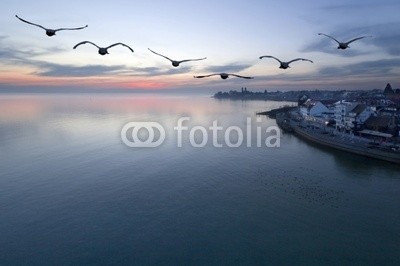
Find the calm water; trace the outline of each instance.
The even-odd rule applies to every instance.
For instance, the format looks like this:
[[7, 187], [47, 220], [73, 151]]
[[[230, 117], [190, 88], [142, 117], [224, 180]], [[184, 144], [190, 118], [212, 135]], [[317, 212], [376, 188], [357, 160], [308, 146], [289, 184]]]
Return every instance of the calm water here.
[[[95, 265], [126, 264], [283, 264], [287, 265], [358, 264], [365, 265], [400, 264], [400, 166], [334, 151], [307, 143], [289, 134], [282, 135], [279, 148], [265, 147], [259, 148], [256, 144], [256, 129], [275, 125], [275, 121], [265, 118], [258, 123], [254, 112], [280, 106], [284, 103], [253, 101], [249, 102], [213, 100], [208, 97], [191, 96], [111, 95], [0, 95], [0, 265], [89, 264]], [[222, 127], [235, 126], [245, 129], [248, 116], [252, 122], [252, 146], [246, 147], [246, 135], [243, 145], [237, 148], [213, 148], [211, 134], [204, 148], [191, 148], [188, 131], [183, 133], [183, 148], [177, 148], [176, 132], [172, 129], [183, 115], [191, 118], [184, 126], [211, 126], [216, 119]], [[162, 124], [166, 130], [166, 142], [158, 148], [129, 148], [122, 143], [120, 133], [124, 124], [133, 121], [153, 121]], [[217, 136], [221, 143], [224, 138], [224, 131]]]

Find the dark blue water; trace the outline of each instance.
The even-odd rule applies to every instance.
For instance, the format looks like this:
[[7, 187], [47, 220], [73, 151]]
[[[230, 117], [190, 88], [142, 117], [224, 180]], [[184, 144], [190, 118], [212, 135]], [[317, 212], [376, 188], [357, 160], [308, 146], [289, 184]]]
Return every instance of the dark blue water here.
[[[264, 264], [305, 265], [348, 264], [367, 265], [400, 264], [400, 167], [392, 164], [322, 148], [303, 141], [289, 134], [281, 135], [280, 147], [257, 147], [255, 140], [256, 127], [264, 128], [275, 125], [274, 121], [265, 118], [258, 124], [254, 111], [270, 109], [284, 103], [253, 101], [249, 102], [213, 100], [208, 97], [191, 96], [109, 95], [0, 95], [0, 265], [90, 264], [94, 265], [129, 264]], [[178, 148], [173, 128], [181, 116], [190, 117], [188, 128], [198, 125], [209, 127], [215, 119], [224, 127], [233, 126], [245, 128], [248, 116], [252, 122], [252, 146], [247, 148], [246, 141], [239, 148], [213, 148], [211, 136], [205, 148], [190, 147], [189, 133], [185, 131], [182, 148]], [[124, 124], [132, 121], [155, 121], [165, 126], [167, 138], [164, 144], [156, 148], [129, 148], [122, 143], [120, 133]], [[223, 141], [223, 133], [217, 139]]]

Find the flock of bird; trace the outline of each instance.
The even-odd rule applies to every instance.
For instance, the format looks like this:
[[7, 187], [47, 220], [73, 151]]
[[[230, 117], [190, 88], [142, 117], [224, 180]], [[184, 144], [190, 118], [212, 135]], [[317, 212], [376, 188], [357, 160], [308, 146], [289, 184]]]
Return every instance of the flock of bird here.
[[[70, 28], [66, 28], [52, 29], [44, 27], [41, 25], [33, 23], [21, 18], [16, 15], [19, 20], [23, 22], [43, 29], [46, 31], [46, 35], [50, 37], [56, 35], [56, 32], [66, 30], [80, 30], [84, 29], [88, 27], [88, 24], [82, 27]], [[75, 49], [81, 45], [87, 44], [91, 44], [97, 48], [100, 55], [104, 55], [109, 54], [107, 50], [117, 45], [123, 46], [130, 50], [133, 54], [134, 51], [131, 47], [125, 44], [120, 42], [110, 45], [106, 47], [101, 47], [94, 43], [89, 41], [82, 41], [74, 46], [73, 49]], [[269, 55], [259, 56], [259, 59], [268, 58], [274, 59], [280, 63], [279, 69], [285, 69], [290, 68], [290, 64], [297, 61], [307, 61], [313, 64], [313, 61], [308, 59], [302, 58], [298, 58], [285, 62], [273, 56]], [[373, 36], [364, 36], [358, 37], [346, 42], [340, 42], [335, 38], [329, 35], [322, 33], [318, 33], [318, 35], [322, 35], [327, 37], [333, 40], [338, 43], [337, 49], [346, 50], [344, 49], [350, 48], [349, 44], [358, 40]], [[207, 59], [206, 57], [202, 58], [194, 59], [174, 60], [166, 56], [156, 52], [148, 48], [149, 51], [153, 53], [170, 61], [173, 67], [178, 67], [182, 63], [193, 61], [198, 61]], [[220, 76], [221, 79], [226, 79], [231, 76], [246, 79], [252, 79], [255, 77], [242, 76], [237, 74], [227, 73], [212, 73], [214, 74], [202, 75], [194, 76], [194, 78], [205, 78], [213, 76]]]

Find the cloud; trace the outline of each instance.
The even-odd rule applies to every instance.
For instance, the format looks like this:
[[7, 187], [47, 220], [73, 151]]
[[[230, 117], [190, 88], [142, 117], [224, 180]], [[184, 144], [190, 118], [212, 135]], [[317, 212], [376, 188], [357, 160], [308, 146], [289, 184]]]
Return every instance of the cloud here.
[[7, 45], [2, 41], [8, 37], [4, 36], [0, 36], [0, 59], [3, 64], [25, 66], [32, 67], [36, 69], [32, 74], [47, 77], [87, 77], [112, 75], [131, 76], [154, 76], [171, 75], [187, 73], [191, 71], [191, 67], [187, 66], [182, 66], [175, 68], [171, 66], [159, 67], [129, 67], [125, 65], [103, 66], [105, 65], [88, 65], [80, 66], [68, 64], [58, 64], [35, 59], [36, 56], [52, 53], [63, 51], [64, 50], [56, 47], [50, 48], [46, 51], [42, 51], [30, 49], [26, 50], [13, 48], [11, 44]]
[[117, 73], [121, 70], [124, 70], [126, 67], [122, 65], [111, 66], [93, 65], [82, 66], [66, 65], [62, 65], [43, 62], [38, 62], [34, 65], [40, 69], [33, 73], [40, 76], [53, 77], [85, 77], [107, 75], [112, 75]]
[[400, 69], [400, 58], [394, 58], [392, 59], [385, 59], [365, 61], [350, 64], [341, 66], [330, 66], [321, 68], [315, 72], [306, 74], [294, 74], [284, 73], [272, 75], [265, 75], [256, 77], [257, 80], [271, 80], [294, 81], [299, 81], [318, 80], [322, 78], [329, 78], [336, 79], [340, 80], [340, 78], [345, 76], [349, 77], [353, 76], [358, 78], [363, 77], [374, 78], [372, 77], [381, 78], [391, 77], [399, 79], [396, 70]]
[[239, 72], [244, 70], [252, 66], [253, 65], [247, 64], [242, 64], [232, 63], [232, 64], [221, 66], [210, 66], [205, 68], [205, 71], [211, 72], [215, 73], [213, 72], [221, 73], [219, 72], [234, 73]]
[[356, 3], [336, 4], [331, 5], [327, 5], [321, 8], [321, 10], [331, 12], [337, 12], [342, 14], [344, 12], [354, 12], [352, 11], [362, 12], [367, 10], [379, 8], [391, 7], [398, 5], [398, 1], [397, 0], [391, 1], [385, 0], [387, 1], [366, 1], [364, 0], [364, 1]]
[[38, 61], [35, 61], [30, 63], [39, 69], [39, 70], [33, 73], [33, 74], [41, 76], [52, 77], [84, 77], [117, 75], [120, 76], [155, 76], [170, 75], [186, 73], [191, 71], [190, 67], [181, 67], [177, 68], [167, 67], [163, 68], [153, 67], [128, 67], [124, 65], [107, 66], [101, 65], [88, 65], [84, 66], [66, 65], [50, 63]]
[[346, 66], [336, 67], [324, 67], [319, 70], [319, 74], [326, 76], [340, 76], [359, 75], [363, 75], [367, 76], [376, 75], [381, 77], [393, 75], [392, 71], [396, 69], [396, 68], [400, 68], [400, 58], [396, 58], [394, 59], [384, 59], [371, 61], [367, 61], [351, 64]]
[[17, 60], [24, 60], [24, 59], [40, 55], [44, 54], [33, 50], [19, 50], [12, 48], [4, 47], [0, 47], [0, 58], [2, 59], [3, 63], [5, 62], [9, 62]]
[[56, 47], [47, 47], [49, 48], [38, 50], [40, 49], [23, 49], [25, 48], [17, 49], [13, 47], [16, 46], [11, 43], [4, 43], [4, 40], [8, 38], [7, 36], [0, 36], [0, 59], [2, 59], [2, 63], [18, 63], [19, 60], [19, 64], [25, 60], [30, 60], [35, 57], [43, 55], [48, 55], [62, 52], [67, 50], [62, 48]]
[[122, 65], [112, 66], [91, 65], [83, 66], [66, 65], [46, 62], [41, 60], [31, 59], [34, 57], [43, 53], [32, 50], [19, 50], [12, 48], [4, 48], [0, 50], [0, 58], [2, 62], [7, 64], [33, 67], [38, 69], [32, 73], [39, 76], [56, 77], [80, 77], [100, 75], [108, 75], [116, 73], [121, 70], [124, 70], [126, 67]]
[[167, 75], [182, 74], [187, 73], [192, 71], [191, 67], [187, 66], [173, 67], [167, 66], [162, 68], [158, 67], [142, 67], [144, 68], [138, 67], [132, 67], [128, 68], [128, 70], [126, 74], [136, 76], [152, 76]]
[[400, 22], [396, 22], [392, 23], [388, 23], [376, 25], [370, 28], [371, 32], [375, 37], [371, 40], [373, 44], [388, 53], [389, 55], [400, 56], [400, 34], [399, 30], [400, 26]]

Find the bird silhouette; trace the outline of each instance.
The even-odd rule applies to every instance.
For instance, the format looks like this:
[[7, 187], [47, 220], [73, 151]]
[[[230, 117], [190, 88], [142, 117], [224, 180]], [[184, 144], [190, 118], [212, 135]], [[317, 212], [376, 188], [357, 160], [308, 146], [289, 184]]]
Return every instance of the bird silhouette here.
[[173, 60], [168, 57], [158, 53], [154, 51], [149, 48], [147, 49], [149, 50], [153, 53], [162, 57], [170, 61], [171, 61], [172, 65], [172, 66], [177, 67], [182, 63], [190, 61], [198, 61], [207, 59], [206, 57], [197, 59], [191, 59], [179, 60], [181, 61], [177, 60]]
[[285, 69], [290, 68], [289, 64], [296, 61], [307, 61], [312, 63], [314, 62], [308, 59], [301, 58], [297, 58], [287, 62], [283, 62], [277, 58], [273, 56], [265, 55], [264, 56], [260, 56], [259, 59], [268, 58], [272, 58], [276, 60], [280, 63], [280, 67], [278, 68]]
[[116, 43], [111, 45], [107, 47], [100, 47], [92, 42], [88, 41], [84, 41], [77, 44], [72, 48], [75, 49], [79, 46], [87, 43], [91, 44], [99, 49], [98, 52], [100, 55], [104, 55], [109, 54], [108, 51], [108, 49], [118, 45], [121, 45], [127, 47], [133, 54], [134, 50], [127, 45], [126, 45], [122, 43]]
[[85, 28], [89, 26], [87, 25], [83, 27], [72, 28], [68, 28], [50, 29], [46, 28], [38, 24], [33, 23], [25, 20], [21, 18], [16, 15], [17, 18], [23, 22], [25, 22], [25, 23], [39, 27], [45, 30], [46, 31], [46, 35], [50, 37], [56, 35], [57, 30], [58, 31], [67, 30], [80, 30]]
[[318, 35], [322, 35], [327, 37], [337, 42], [338, 44], [338, 45], [337, 49], [341, 49], [344, 50], [351, 47], [348, 45], [353, 42], [364, 38], [371, 37], [373, 36], [363, 36], [355, 38], [347, 42], [340, 42], [336, 39], [333, 37], [323, 33], [318, 33]]
[[246, 79], [252, 79], [255, 77], [251, 77], [241, 76], [236, 74], [220, 73], [216, 73], [207, 75], [194, 76], [194, 78], [204, 78], [218, 75], [222, 78], [220, 79], [226, 79], [230, 76], [233, 76]]

